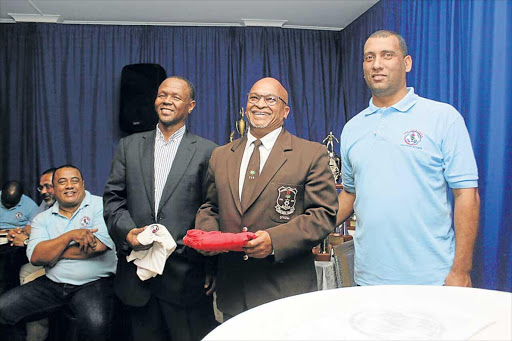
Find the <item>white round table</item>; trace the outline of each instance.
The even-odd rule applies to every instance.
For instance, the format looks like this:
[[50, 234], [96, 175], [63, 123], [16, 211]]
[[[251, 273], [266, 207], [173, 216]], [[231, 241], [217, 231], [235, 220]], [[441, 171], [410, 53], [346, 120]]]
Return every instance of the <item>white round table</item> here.
[[403, 340], [512, 340], [512, 293], [471, 288], [432, 286], [367, 286], [344, 288], [321, 291], [290, 297], [265, 304], [238, 315], [219, 326], [205, 337], [204, 340]]

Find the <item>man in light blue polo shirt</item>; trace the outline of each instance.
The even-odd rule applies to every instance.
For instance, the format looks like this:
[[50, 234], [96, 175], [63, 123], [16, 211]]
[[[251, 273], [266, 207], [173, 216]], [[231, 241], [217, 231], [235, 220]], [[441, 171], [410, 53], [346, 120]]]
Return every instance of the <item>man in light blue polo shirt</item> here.
[[4, 184], [0, 193], [1, 200], [0, 207], [0, 295], [19, 284], [18, 276], [21, 266], [27, 262], [25, 251], [23, 246], [11, 246], [8, 239], [8, 234], [14, 231], [18, 228], [23, 229], [37, 213], [37, 206], [33, 200], [23, 194], [23, 186], [17, 181], [9, 181]]
[[22, 321], [30, 320], [69, 305], [76, 315], [79, 326], [79, 333], [87, 339], [104, 340], [109, 338], [113, 294], [112, 287], [112, 276], [115, 272], [117, 260], [114, 244], [109, 235], [103, 217], [102, 198], [85, 191], [84, 184], [80, 171], [70, 164], [58, 167], [53, 176], [53, 184], [56, 202], [51, 208], [40, 214], [33, 220], [32, 229], [27, 250], [27, 255], [33, 265], [45, 265], [46, 275], [38, 278], [29, 283], [11, 290], [0, 297], [0, 324], [16, 325]]
[[[340, 143], [344, 189], [339, 196], [338, 224], [342, 222], [354, 211], [357, 217], [355, 236], [355, 281], [359, 285], [410, 284], [471, 286], [470, 274], [479, 216], [478, 174], [470, 140], [463, 118], [452, 106], [423, 98], [415, 94], [414, 89], [406, 87], [406, 73], [412, 69], [412, 61], [403, 38], [395, 32], [377, 31], [365, 42], [363, 67], [365, 79], [373, 94], [369, 106], [346, 124], [341, 135]], [[452, 226], [452, 207], [448, 195], [450, 187], [454, 197], [454, 230]]]
[[32, 199], [23, 194], [23, 187], [18, 181], [7, 181], [0, 192], [1, 201], [0, 206], [0, 231], [6, 231], [18, 227], [23, 228], [37, 214], [38, 206]]

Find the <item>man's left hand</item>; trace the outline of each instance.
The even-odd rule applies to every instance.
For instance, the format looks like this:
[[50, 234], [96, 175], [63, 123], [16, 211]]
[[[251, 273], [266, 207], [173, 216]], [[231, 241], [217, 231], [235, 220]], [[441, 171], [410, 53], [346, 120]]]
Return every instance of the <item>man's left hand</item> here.
[[255, 232], [256, 238], [249, 241], [244, 249], [245, 253], [250, 257], [257, 258], [264, 258], [268, 256], [272, 253], [273, 248], [271, 239], [269, 234], [265, 231], [260, 230], [260, 231]]
[[205, 277], [205, 281], [204, 288], [207, 289], [206, 294], [207, 296], [212, 295], [216, 288], [216, 277], [212, 275], [208, 275], [208, 273]]
[[19, 227], [16, 227], [16, 228], [9, 231], [8, 234], [8, 239], [11, 243], [9, 244], [12, 246], [24, 246], [24, 241], [29, 237], [25, 231]]
[[451, 270], [447, 277], [446, 277], [444, 285], [447, 286], [471, 287], [472, 287], [472, 283], [471, 281], [470, 274], [466, 272], [458, 272]]

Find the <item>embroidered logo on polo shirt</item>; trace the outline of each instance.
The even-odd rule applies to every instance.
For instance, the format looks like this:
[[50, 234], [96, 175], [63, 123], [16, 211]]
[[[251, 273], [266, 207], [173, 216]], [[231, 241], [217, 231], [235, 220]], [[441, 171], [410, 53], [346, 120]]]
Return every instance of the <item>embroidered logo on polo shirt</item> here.
[[21, 219], [23, 215], [22, 212], [16, 212], [15, 214], [15, 218], [19, 220], [20, 219]]
[[276, 202], [277, 203], [275, 207], [277, 213], [287, 216], [292, 214], [295, 210], [296, 196], [298, 189], [287, 186], [282, 186], [278, 188], [278, 196]]
[[404, 133], [404, 141], [409, 145], [416, 145], [422, 141], [423, 135], [419, 130], [417, 130], [413, 129], [415, 130], [410, 130]]
[[80, 224], [82, 228], [87, 228], [90, 224], [91, 220], [90, 217], [86, 216], [85, 216], [81, 219]]

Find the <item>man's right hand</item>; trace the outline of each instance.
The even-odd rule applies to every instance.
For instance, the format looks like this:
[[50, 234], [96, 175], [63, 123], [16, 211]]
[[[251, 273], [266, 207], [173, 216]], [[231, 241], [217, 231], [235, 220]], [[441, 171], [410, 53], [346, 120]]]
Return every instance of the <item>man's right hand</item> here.
[[80, 251], [87, 252], [89, 247], [93, 249], [96, 247], [96, 242], [93, 234], [99, 230], [97, 228], [89, 229], [85, 228], [81, 228], [70, 231], [72, 240], [79, 244]]
[[138, 228], [134, 228], [128, 233], [126, 237], [126, 241], [131, 248], [136, 251], [147, 250], [153, 246], [153, 243], [152, 243], [148, 245], [144, 245], [139, 242], [137, 238], [138, 234], [142, 233], [147, 227], [148, 226], [143, 226], [145, 227]]

